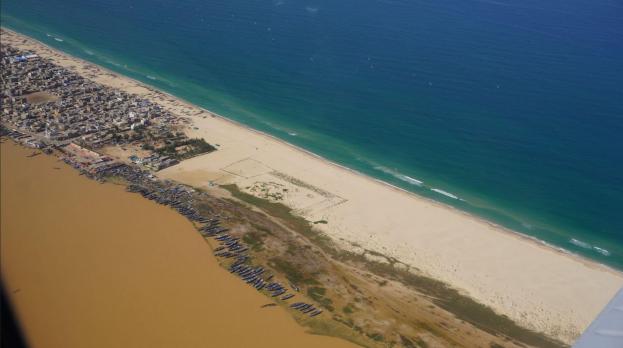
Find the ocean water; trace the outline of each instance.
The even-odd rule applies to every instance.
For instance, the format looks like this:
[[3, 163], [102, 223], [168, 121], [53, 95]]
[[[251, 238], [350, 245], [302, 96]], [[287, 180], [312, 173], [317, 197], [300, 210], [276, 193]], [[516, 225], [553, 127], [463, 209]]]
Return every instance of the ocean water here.
[[292, 0], [179, 0], [87, 1], [69, 0], [8, 0], [1, 3], [3, 25], [38, 39], [54, 47], [142, 81], [378, 179], [481, 216], [522, 233], [623, 270], [623, 3], [617, 0], [344, 0], [340, 1]]

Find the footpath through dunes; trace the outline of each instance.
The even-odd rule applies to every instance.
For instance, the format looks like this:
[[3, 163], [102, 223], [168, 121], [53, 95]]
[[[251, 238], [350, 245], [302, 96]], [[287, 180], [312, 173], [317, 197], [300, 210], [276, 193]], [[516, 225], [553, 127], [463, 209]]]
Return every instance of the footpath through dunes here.
[[1, 265], [7, 293], [16, 310], [16, 314], [31, 347], [252, 347], [353, 347], [350, 343], [334, 338], [308, 334], [280, 307], [260, 308], [271, 301], [242, 283], [217, 264], [208, 246], [188, 221], [170, 209], [125, 192], [121, 186], [99, 183], [80, 176], [77, 172], [54, 157], [43, 155], [28, 157], [33, 151], [4, 140], [1, 147]]

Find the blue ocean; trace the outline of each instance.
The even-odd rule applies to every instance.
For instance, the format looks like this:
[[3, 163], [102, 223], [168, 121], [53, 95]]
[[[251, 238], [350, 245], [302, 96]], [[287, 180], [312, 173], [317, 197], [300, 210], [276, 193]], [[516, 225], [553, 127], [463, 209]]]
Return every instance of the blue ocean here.
[[33, 37], [53, 47], [137, 79], [247, 125], [273, 135], [370, 176], [480, 216], [517, 231], [623, 270], [623, 3], [618, 0], [243, 0], [90, 0], [6, 0], [1, 2], [2, 25]]

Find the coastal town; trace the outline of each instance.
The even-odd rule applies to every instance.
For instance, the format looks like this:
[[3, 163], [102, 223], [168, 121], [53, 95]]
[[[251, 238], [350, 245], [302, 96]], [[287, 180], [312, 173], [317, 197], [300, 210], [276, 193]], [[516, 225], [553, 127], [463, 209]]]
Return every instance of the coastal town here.
[[[149, 101], [127, 93], [96, 84], [31, 53], [23, 52], [3, 44], [1, 62], [3, 87], [2, 94], [2, 125], [0, 135], [8, 137], [21, 144], [50, 153], [57, 153], [62, 160], [90, 178], [103, 182], [111, 178], [124, 181], [129, 192], [135, 192], [150, 200], [169, 206], [195, 223], [202, 236], [213, 238], [218, 245], [214, 250], [216, 257], [233, 260], [229, 265], [229, 270], [258, 291], [266, 291], [270, 297], [285, 301], [294, 297], [295, 293], [288, 293], [288, 288], [266, 273], [262, 266], [251, 266], [247, 253], [249, 249], [241, 239], [227, 233], [228, 229], [221, 226], [220, 216], [204, 204], [199, 210], [196, 205], [207, 195], [185, 185], [159, 180], [154, 176], [154, 172], [176, 164], [189, 157], [216, 150], [202, 139], [188, 139], [180, 129], [181, 120]], [[96, 150], [108, 145], [116, 145], [139, 148], [150, 153], [141, 158], [135, 155], [128, 156], [129, 163], [116, 161]], [[292, 307], [311, 317], [321, 314], [322, 310], [309, 303], [297, 302]], [[291, 284], [294, 290], [299, 288]]]
[[0, 62], [2, 86], [2, 125], [17, 134], [21, 142], [35, 148], [53, 147], [69, 154], [70, 161], [91, 162], [93, 171], [101, 167], [111, 158], [95, 156], [94, 150], [113, 145], [140, 149], [146, 155], [141, 158], [134, 156], [128, 159], [149, 170], [160, 170], [176, 164], [181, 160], [216, 150], [214, 146], [201, 139], [190, 139], [181, 130], [184, 121], [146, 99], [90, 81], [35, 54], [20, 51], [7, 45], [2, 45]]
[[0, 1], [0, 348], [219, 347], [280, 348], [623, 348], [623, 219], [618, 218], [623, 202], [623, 83], [623, 0], [598, 2], [440, 1], [63, 1]]
[[[183, 132], [189, 122], [145, 98], [97, 83], [58, 65], [34, 52], [24, 51], [3, 44], [0, 59], [2, 86], [2, 113], [0, 135], [32, 149], [34, 157], [42, 152], [54, 155], [90, 179], [123, 185], [127, 191], [174, 210], [188, 219], [209, 245], [222, 267], [253, 289], [265, 295], [270, 302], [266, 307], [279, 305], [290, 311], [297, 321], [321, 334], [340, 337], [366, 347], [401, 346], [406, 347], [451, 346], [468, 339], [474, 346], [504, 344], [510, 347], [524, 346], [522, 341], [534, 346], [561, 347], [561, 343], [517, 326], [506, 318], [500, 317], [439, 282], [404, 271], [396, 260], [371, 251], [359, 255], [335, 249], [324, 236], [317, 234], [306, 220], [282, 212], [282, 206], [265, 204], [262, 214], [244, 204], [246, 199], [256, 205], [258, 201], [232, 187], [222, 186], [221, 190], [229, 190], [234, 199], [216, 197], [202, 189], [158, 177], [158, 172], [192, 157], [219, 150], [204, 139], [190, 138]], [[127, 149], [125, 158], [116, 159], [104, 150], [111, 147]], [[485, 329], [478, 320], [495, 323]]]

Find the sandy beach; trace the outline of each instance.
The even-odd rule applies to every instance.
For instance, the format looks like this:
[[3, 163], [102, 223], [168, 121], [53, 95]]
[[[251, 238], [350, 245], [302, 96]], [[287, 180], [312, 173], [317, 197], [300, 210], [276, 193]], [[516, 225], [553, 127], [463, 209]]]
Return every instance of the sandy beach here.
[[[187, 134], [193, 137], [202, 137], [212, 144], [219, 144], [219, 151], [188, 160], [158, 173], [160, 177], [167, 178], [210, 190], [220, 190], [213, 184], [235, 184], [245, 192], [287, 205], [311, 222], [322, 222], [315, 225], [343, 247], [352, 250], [372, 250], [397, 259], [410, 269], [443, 281], [527, 327], [571, 343], [588, 325], [623, 284], [623, 277], [621, 273], [582, 258], [562, 252], [452, 208], [395, 188], [331, 163], [272, 137], [247, 128], [132, 80], [56, 51], [48, 47], [14, 34], [2, 35], [7, 43], [51, 58], [58, 64], [71, 69], [97, 82], [147, 97], [188, 121]], [[109, 153], [127, 161], [126, 154], [117, 149], [109, 149]]]
[[317, 226], [346, 248], [357, 250], [362, 248], [376, 251], [392, 257], [434, 278], [440, 279], [527, 326], [570, 341], [584, 329], [623, 284], [623, 276], [617, 272], [546, 246], [454, 209], [402, 191], [324, 161], [260, 134], [255, 134], [219, 118], [193, 119], [198, 130], [191, 130], [192, 136], [200, 136], [222, 145], [218, 152], [204, 157], [195, 158], [161, 172], [160, 176], [173, 179], [200, 187], [208, 187], [211, 181], [219, 184], [234, 183], [247, 192], [269, 199], [281, 192], [283, 202], [294, 208], [309, 221], [328, 221]]
[[2, 275], [9, 296], [31, 347], [204, 347], [208, 346], [233, 347], [350, 347], [354, 345], [338, 339], [308, 334], [280, 307], [260, 308], [270, 300], [238, 281], [217, 264], [211, 250], [189, 221], [172, 210], [128, 193], [120, 186], [98, 183], [81, 176], [74, 170], [54, 157], [45, 155], [27, 157], [33, 151], [6, 141], [1, 145], [2, 165], [1, 255]]

